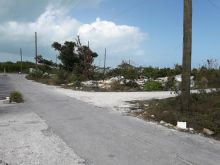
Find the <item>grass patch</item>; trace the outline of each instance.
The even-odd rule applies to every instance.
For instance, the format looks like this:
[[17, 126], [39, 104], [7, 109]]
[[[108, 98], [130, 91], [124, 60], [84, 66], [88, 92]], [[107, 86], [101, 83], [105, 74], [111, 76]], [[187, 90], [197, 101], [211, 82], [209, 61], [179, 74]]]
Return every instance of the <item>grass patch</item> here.
[[20, 103], [24, 101], [23, 98], [23, 97], [21, 93], [17, 91], [12, 91], [10, 94], [10, 102], [13, 102]]
[[180, 108], [180, 97], [171, 98], [160, 100], [141, 101], [137, 101], [139, 105], [139, 109], [140, 108], [144, 110], [143, 112], [134, 113], [137, 115], [141, 115], [145, 120], [152, 120], [160, 122], [162, 120], [166, 122], [171, 124], [176, 125], [177, 121], [183, 121], [187, 122], [187, 127], [189, 128], [193, 128], [198, 132], [203, 132], [203, 128], [207, 128], [211, 130], [215, 132], [214, 133], [213, 137], [219, 139], [220, 139], [220, 92], [217, 91], [215, 92], [208, 93], [192, 94], [191, 97], [190, 112], [182, 112]]

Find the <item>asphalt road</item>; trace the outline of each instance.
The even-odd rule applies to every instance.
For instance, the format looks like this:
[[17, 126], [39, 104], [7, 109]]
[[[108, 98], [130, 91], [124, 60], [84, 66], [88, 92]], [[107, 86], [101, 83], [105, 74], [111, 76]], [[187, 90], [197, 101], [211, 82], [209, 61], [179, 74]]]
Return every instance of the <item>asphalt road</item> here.
[[149, 123], [133, 117], [125, 116], [121, 114], [112, 112], [106, 109], [96, 107], [91, 105], [60, 94], [55, 89], [56, 87], [49, 86], [25, 80], [25, 78], [20, 75], [10, 75], [10, 80], [17, 89], [22, 92], [25, 98], [25, 103], [18, 107], [37, 113], [55, 132], [59, 136], [82, 158], [86, 160], [87, 164], [104, 165], [219, 165], [220, 161], [220, 142], [197, 135], [193, 135], [186, 133], [179, 132], [165, 128], [156, 124]]
[[0, 74], [0, 100], [2, 99], [6, 99], [4, 98], [7, 97], [11, 94], [10, 93], [13, 89], [13, 87], [10, 80], [10, 77], [4, 74]]

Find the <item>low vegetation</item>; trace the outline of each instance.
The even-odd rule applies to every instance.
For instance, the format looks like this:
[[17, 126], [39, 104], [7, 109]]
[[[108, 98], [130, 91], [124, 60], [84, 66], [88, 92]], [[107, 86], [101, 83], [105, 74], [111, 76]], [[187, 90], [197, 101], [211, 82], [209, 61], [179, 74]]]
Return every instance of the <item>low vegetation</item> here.
[[111, 88], [107, 91], [118, 91], [116, 92], [124, 91], [122, 92], [126, 91], [128, 92], [141, 91], [141, 90], [138, 84], [133, 81], [125, 82], [121, 83], [116, 81], [117, 82], [112, 82], [111, 84]]
[[147, 81], [144, 85], [144, 88], [142, 88], [146, 91], [159, 91], [163, 90], [163, 87], [161, 83], [156, 81], [150, 80], [151, 81]]
[[[6, 72], [13, 73], [17, 73], [21, 71], [21, 63], [20, 61], [13, 63], [15, 62], [11, 62], [10, 61], [6, 62], [0, 62], [0, 73]], [[22, 67], [23, 73], [29, 73], [29, 68], [31, 68], [35, 67], [35, 64], [31, 62], [25, 61], [26, 62], [22, 62]]]
[[13, 102], [20, 103], [24, 101], [23, 98], [22, 94], [18, 91], [12, 91], [10, 94], [10, 102]]
[[161, 122], [159, 121], [164, 121], [171, 124], [176, 125], [178, 120], [179, 121], [183, 121], [188, 123], [187, 124], [188, 128], [192, 128], [198, 132], [203, 132], [204, 128], [208, 129], [214, 132], [213, 137], [220, 139], [220, 91], [216, 91], [208, 93], [204, 92], [203, 92], [199, 94], [192, 94], [191, 97], [190, 111], [189, 112], [185, 112], [181, 111], [180, 104], [180, 98], [179, 96], [177, 97], [159, 100], [142, 101], [138, 101], [139, 107], [139, 108], [143, 109], [143, 112], [134, 113], [137, 115], [141, 115], [142, 118], [146, 120], [151, 120]]
[[[116, 68], [112, 69], [108, 69], [104, 75], [100, 67], [93, 66], [90, 60], [89, 65], [87, 72], [82, 71], [85, 66], [80, 69], [78, 64], [76, 63], [75, 67], [71, 68], [71, 71], [68, 69], [67, 64], [61, 64], [56, 67], [48, 65], [49, 62], [39, 64], [37, 70], [33, 69], [33, 70], [27, 77], [27, 78], [43, 83], [53, 85], [61, 85], [65, 87], [76, 89], [88, 90], [103, 91], [169, 91], [178, 91], [180, 88], [181, 75], [180, 77], [181, 70], [181, 66], [176, 64], [174, 68], [164, 68], [142, 67], [136, 67], [131, 65], [124, 61]], [[196, 69], [195, 67], [192, 71], [192, 89], [219, 88], [220, 86], [220, 72], [219, 68], [215, 66], [213, 60], [207, 60], [207, 64], [205, 64], [201, 67]], [[115, 79], [109, 85], [100, 85], [100, 83], [104, 83], [108, 82], [111, 78]], [[82, 82], [88, 81], [88, 86], [82, 84]], [[41, 61], [47, 61], [40, 56]]]

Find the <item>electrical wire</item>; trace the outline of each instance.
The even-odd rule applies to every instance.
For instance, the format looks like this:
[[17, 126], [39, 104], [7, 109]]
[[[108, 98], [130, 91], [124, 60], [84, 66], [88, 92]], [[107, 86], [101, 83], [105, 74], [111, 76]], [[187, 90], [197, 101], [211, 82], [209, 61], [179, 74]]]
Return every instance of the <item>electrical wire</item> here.
[[112, 16], [111, 18], [110, 16], [110, 20], [116, 19], [122, 16], [131, 11], [136, 9], [137, 8], [145, 2], [147, 1], [145, 0], [141, 0], [131, 6], [123, 10], [117, 14]]
[[219, 10], [220, 10], [220, 6], [219, 6], [214, 2], [211, 0], [207, 0], [213, 7]]
[[72, 2], [71, 2], [70, 6], [74, 6], [70, 8], [72, 9], [77, 8], [80, 4], [80, 0], [76, 0]]

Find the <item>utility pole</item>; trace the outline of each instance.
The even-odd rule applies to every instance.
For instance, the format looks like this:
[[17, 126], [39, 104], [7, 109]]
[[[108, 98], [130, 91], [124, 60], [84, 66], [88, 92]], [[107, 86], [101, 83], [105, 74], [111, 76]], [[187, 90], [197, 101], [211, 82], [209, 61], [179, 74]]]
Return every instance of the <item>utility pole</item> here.
[[35, 58], [36, 68], [37, 70], [37, 32], [35, 32]]
[[181, 110], [184, 111], [189, 111], [190, 101], [190, 85], [191, 67], [191, 62], [192, 44], [192, 0], [184, 0], [184, 12], [183, 39], [183, 50], [182, 69], [182, 75], [181, 94]]
[[90, 46], [90, 44], [88, 40], [88, 49]]
[[77, 43], [80, 47], [81, 45], [81, 43], [79, 35], [77, 35]]
[[20, 70], [21, 75], [22, 73], [22, 61], [23, 63], [22, 56], [22, 49], [20, 47], [20, 61], [21, 59], [20, 63], [21, 61]]
[[56, 53], [56, 68], [58, 68], [57, 60], [58, 56]]
[[106, 66], [106, 48], [105, 48], [104, 61], [104, 69], [103, 74], [105, 78]]

